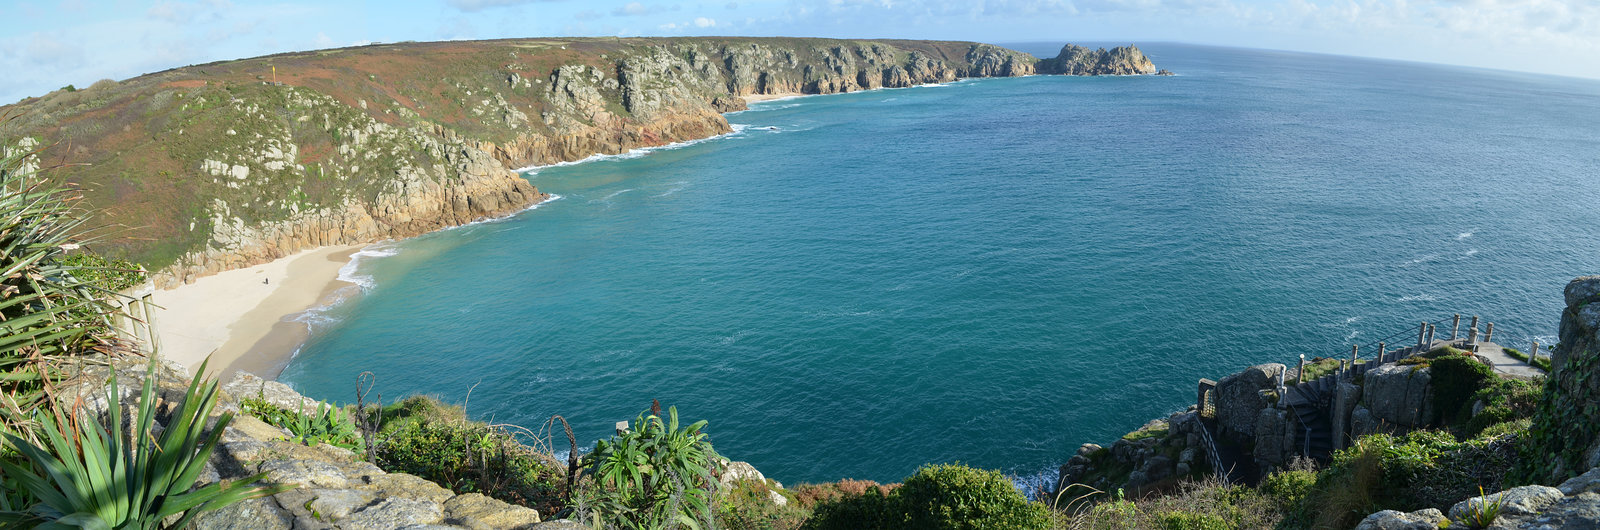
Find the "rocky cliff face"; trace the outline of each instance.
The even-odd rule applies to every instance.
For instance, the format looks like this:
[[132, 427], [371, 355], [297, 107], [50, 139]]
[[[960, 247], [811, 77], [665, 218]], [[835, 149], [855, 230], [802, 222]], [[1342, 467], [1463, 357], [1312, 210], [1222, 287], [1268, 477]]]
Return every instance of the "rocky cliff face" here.
[[1545, 386], [1545, 398], [1535, 416], [1531, 431], [1536, 453], [1550, 455], [1550, 459], [1532, 471], [1535, 477], [1552, 481], [1563, 479], [1582, 470], [1600, 466], [1600, 400], [1600, 275], [1576, 278], [1566, 286], [1564, 293], [1566, 307], [1560, 317], [1560, 342], [1552, 356], [1551, 370]]
[[1109, 50], [1102, 48], [1093, 51], [1081, 46], [1069, 44], [1063, 47], [1057, 57], [1040, 61], [1037, 68], [1039, 73], [1046, 74], [1073, 75], [1143, 75], [1156, 74], [1157, 70], [1152, 62], [1135, 46], [1116, 47]]
[[60, 91], [0, 109], [22, 117], [0, 124], [0, 136], [9, 146], [46, 145], [42, 157], [86, 164], [49, 176], [81, 187], [97, 210], [94, 224], [119, 227], [127, 236], [94, 249], [154, 267], [158, 286], [167, 287], [220, 271], [265, 262], [306, 248], [405, 237], [478, 219], [513, 213], [547, 198], [512, 170], [731, 132], [721, 113], [745, 108], [739, 96], [757, 94], [820, 94], [951, 81], [961, 77], [1021, 76], [1035, 73], [1035, 59], [1021, 52], [971, 42], [689, 38], [685, 39], [551, 39], [381, 45], [282, 55], [188, 67], [73, 92]]

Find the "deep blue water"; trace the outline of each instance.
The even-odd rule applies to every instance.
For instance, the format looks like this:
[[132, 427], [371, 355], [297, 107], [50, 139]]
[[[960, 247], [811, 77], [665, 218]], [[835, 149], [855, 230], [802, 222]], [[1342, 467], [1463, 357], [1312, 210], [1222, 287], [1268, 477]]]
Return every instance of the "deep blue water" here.
[[281, 377], [312, 397], [350, 402], [357, 373], [373, 370], [385, 399], [423, 392], [469, 403], [472, 415], [536, 428], [554, 413], [567, 417], [588, 444], [657, 400], [708, 421], [717, 449], [786, 483], [856, 478], [897, 481], [925, 462], [959, 461], [1025, 475], [1053, 469], [1085, 441], [1106, 441], [1190, 403], [1198, 377], [1221, 377], [1250, 364], [1348, 352], [1349, 345], [1456, 312], [1494, 320], [1501, 343], [1554, 339], [1565, 281], [1600, 268], [1600, 82], [1472, 69], [1290, 53], [1154, 44], [1144, 50], [1177, 77], [995, 79], [764, 103], [729, 117], [743, 132], [677, 149], [539, 170], [527, 177], [560, 199], [507, 220], [472, 225], [379, 247], [394, 256], [359, 262], [374, 287], [327, 313], [339, 322], [320, 329]]

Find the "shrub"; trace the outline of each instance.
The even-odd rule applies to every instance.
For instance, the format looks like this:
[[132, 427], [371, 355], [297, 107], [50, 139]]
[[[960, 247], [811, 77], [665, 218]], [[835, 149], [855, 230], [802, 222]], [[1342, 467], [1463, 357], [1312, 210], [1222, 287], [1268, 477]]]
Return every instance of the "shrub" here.
[[598, 518], [608, 523], [634, 527], [684, 524], [693, 527], [712, 519], [710, 497], [717, 483], [712, 477], [713, 464], [718, 457], [702, 430], [708, 423], [703, 420], [680, 428], [677, 410], [673, 407], [665, 421], [657, 414], [639, 414], [631, 429], [610, 439], [597, 441], [594, 451], [583, 458], [584, 475], [593, 481], [585, 492], [584, 505]]
[[1239, 528], [1222, 517], [1214, 514], [1185, 512], [1167, 512], [1159, 516], [1159, 528], [1166, 530], [1232, 530]]
[[559, 479], [564, 475], [547, 457], [521, 444], [511, 435], [503, 430], [479, 422], [425, 421], [410, 421], [395, 424], [374, 453], [377, 464], [386, 471], [409, 473], [440, 484], [458, 493], [479, 493], [511, 503], [532, 507], [546, 513], [554, 512], [561, 504]]
[[738, 481], [727, 491], [721, 492], [718, 499], [716, 519], [720, 527], [735, 530], [771, 529], [776, 530], [796, 529], [801, 527], [810, 513], [792, 496], [784, 495], [786, 502], [782, 507], [774, 503], [771, 496], [776, 490], [764, 481]]
[[1485, 382], [1496, 378], [1491, 367], [1479, 362], [1476, 358], [1464, 355], [1447, 355], [1436, 358], [1431, 361], [1433, 403], [1441, 421], [1451, 425], [1463, 424], [1470, 416], [1472, 403], [1471, 397], [1483, 387]]
[[61, 264], [68, 267], [74, 277], [97, 289], [112, 293], [120, 292], [145, 282], [146, 274], [140, 266], [127, 260], [108, 258], [85, 250], [61, 257]]
[[1513, 379], [1495, 377], [1469, 399], [1473, 405], [1479, 402], [1484, 403], [1484, 408], [1466, 423], [1464, 433], [1467, 438], [1477, 437], [1488, 427], [1521, 418], [1529, 418], [1534, 414], [1543, 395], [1542, 386], [1537, 383]]
[[814, 507], [812, 515], [803, 528], [819, 530], [861, 530], [905, 528], [907, 523], [905, 514], [892, 495], [886, 495], [876, 488], [871, 488], [858, 495], [846, 495], [821, 502]]
[[1287, 511], [1303, 503], [1305, 499], [1317, 481], [1317, 473], [1307, 470], [1289, 470], [1271, 474], [1264, 479], [1260, 486], [1261, 493], [1276, 502], [1280, 509]]
[[1008, 478], [997, 471], [976, 469], [958, 464], [924, 466], [905, 481], [902, 487], [894, 491], [908, 517], [910, 525], [917, 528], [1044, 528], [1050, 524], [1050, 512], [1041, 504], [1029, 502]]
[[877, 491], [880, 496], [887, 497], [900, 484], [882, 485], [874, 481], [846, 479], [834, 483], [818, 484], [803, 484], [794, 488], [796, 500], [801, 506], [809, 508], [824, 502], [828, 502], [849, 496], [859, 496], [865, 494], [869, 489]]

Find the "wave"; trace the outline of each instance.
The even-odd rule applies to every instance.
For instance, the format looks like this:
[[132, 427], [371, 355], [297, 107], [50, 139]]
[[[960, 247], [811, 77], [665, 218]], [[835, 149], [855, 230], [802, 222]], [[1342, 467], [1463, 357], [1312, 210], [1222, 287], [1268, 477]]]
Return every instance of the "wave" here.
[[730, 124], [731, 132], [721, 134], [708, 137], [671, 143], [658, 146], [639, 147], [622, 153], [612, 154], [595, 154], [579, 160], [558, 162], [550, 164], [534, 165], [514, 170], [519, 173], [530, 176], [537, 174], [540, 170], [553, 167], [561, 167], [593, 162], [639, 158], [656, 151], [677, 149], [694, 145], [701, 143], [740, 135], [749, 126], [744, 124]]
[[1397, 301], [1402, 303], [1419, 301], [1430, 302], [1437, 301], [1434, 296], [1426, 294], [1421, 294], [1417, 295], [1409, 295], [1398, 298]]
[[1456, 240], [1463, 240], [1472, 237], [1474, 234], [1474, 232], [1470, 230], [1465, 232], [1460, 233], [1456, 236]]

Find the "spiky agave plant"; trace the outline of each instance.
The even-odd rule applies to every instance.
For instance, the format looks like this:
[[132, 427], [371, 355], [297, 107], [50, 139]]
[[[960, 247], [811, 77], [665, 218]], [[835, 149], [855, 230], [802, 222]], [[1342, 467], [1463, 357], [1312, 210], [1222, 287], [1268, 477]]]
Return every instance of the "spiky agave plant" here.
[[72, 274], [83, 267], [64, 264], [61, 258], [82, 243], [84, 216], [76, 205], [81, 198], [69, 190], [48, 186], [37, 176], [37, 168], [27, 162], [37, 152], [0, 142], [0, 394], [6, 411], [4, 425], [24, 420], [48, 395], [51, 382], [60, 376], [60, 360], [87, 354], [108, 343], [96, 333], [110, 329], [112, 308], [95, 288]]
[[[159, 435], [154, 433], [156, 398], [154, 394], [155, 359], [149, 361], [132, 436], [125, 436], [117, 381], [114, 371], [108, 389], [108, 418], [104, 425], [80, 408], [65, 416], [53, 407], [33, 411], [44, 443], [36, 445], [14, 434], [5, 433], [6, 447], [24, 455], [28, 463], [19, 464], [0, 459], [0, 467], [9, 479], [20, 483], [38, 502], [24, 510], [0, 512], [0, 525], [42, 523], [40, 527], [125, 529], [182, 528], [198, 514], [247, 499], [280, 493], [289, 486], [254, 486], [264, 473], [236, 481], [213, 483], [197, 489], [192, 488], [232, 417], [232, 413], [221, 414], [212, 428], [206, 429], [207, 420], [217, 401], [217, 380], [204, 378], [205, 362], [198, 368], [178, 411], [174, 412]], [[163, 525], [165, 518], [179, 515], [175, 524]]]

